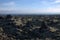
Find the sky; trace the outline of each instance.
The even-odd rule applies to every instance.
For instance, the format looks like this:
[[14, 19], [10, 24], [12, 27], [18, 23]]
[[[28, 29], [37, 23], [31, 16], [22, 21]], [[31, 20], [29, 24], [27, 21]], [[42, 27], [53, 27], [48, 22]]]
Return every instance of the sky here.
[[34, 13], [39, 13], [37, 14], [42, 13], [60, 13], [60, 0], [0, 0], [0, 13], [31, 13], [29, 14]]

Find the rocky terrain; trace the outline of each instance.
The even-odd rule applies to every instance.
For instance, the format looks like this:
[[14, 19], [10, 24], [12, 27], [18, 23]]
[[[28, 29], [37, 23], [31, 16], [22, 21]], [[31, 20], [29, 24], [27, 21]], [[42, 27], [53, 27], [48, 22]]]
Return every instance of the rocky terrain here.
[[24, 15], [23, 16], [19, 15], [15, 16], [13, 15], [7, 15], [3, 16], [0, 16], [0, 40], [60, 40], [60, 16], [58, 15], [59, 16], [55, 15], [37, 15], [39, 16], [35, 15], [26, 15], [28, 16]]

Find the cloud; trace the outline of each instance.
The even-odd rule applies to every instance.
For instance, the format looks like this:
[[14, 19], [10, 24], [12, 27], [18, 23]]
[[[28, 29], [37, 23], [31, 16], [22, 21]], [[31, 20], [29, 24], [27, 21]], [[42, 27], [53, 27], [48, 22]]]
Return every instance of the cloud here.
[[60, 0], [56, 0], [52, 3], [60, 3]]
[[60, 8], [54, 8], [48, 7], [50, 8], [47, 8], [43, 9], [45, 8], [41, 9], [37, 9], [25, 8], [26, 9], [22, 8], [7, 8], [3, 9], [5, 8], [1, 9], [0, 8], [0, 13], [7, 13], [7, 14], [11, 13], [9, 14], [14, 13], [15, 15], [15, 13], [19, 14], [17, 13], [24, 13], [22, 14], [29, 13], [31, 14], [32, 13], [36, 14], [35, 13], [39, 14], [40, 13], [46, 14], [49, 13], [47, 14], [51, 13], [49, 14], [54, 13], [60, 13]]
[[52, 8], [48, 9], [48, 12], [56, 13], [60, 13], [60, 8]]
[[60, 3], [60, 0], [56, 0], [55, 3]]
[[10, 2], [3, 3], [0, 5], [7, 6], [14, 6], [15, 4], [16, 3], [12, 1]]
[[42, 4], [47, 5], [52, 5], [57, 4], [57, 6], [59, 2], [60, 4], [60, 0], [45, 0], [41, 2]]

